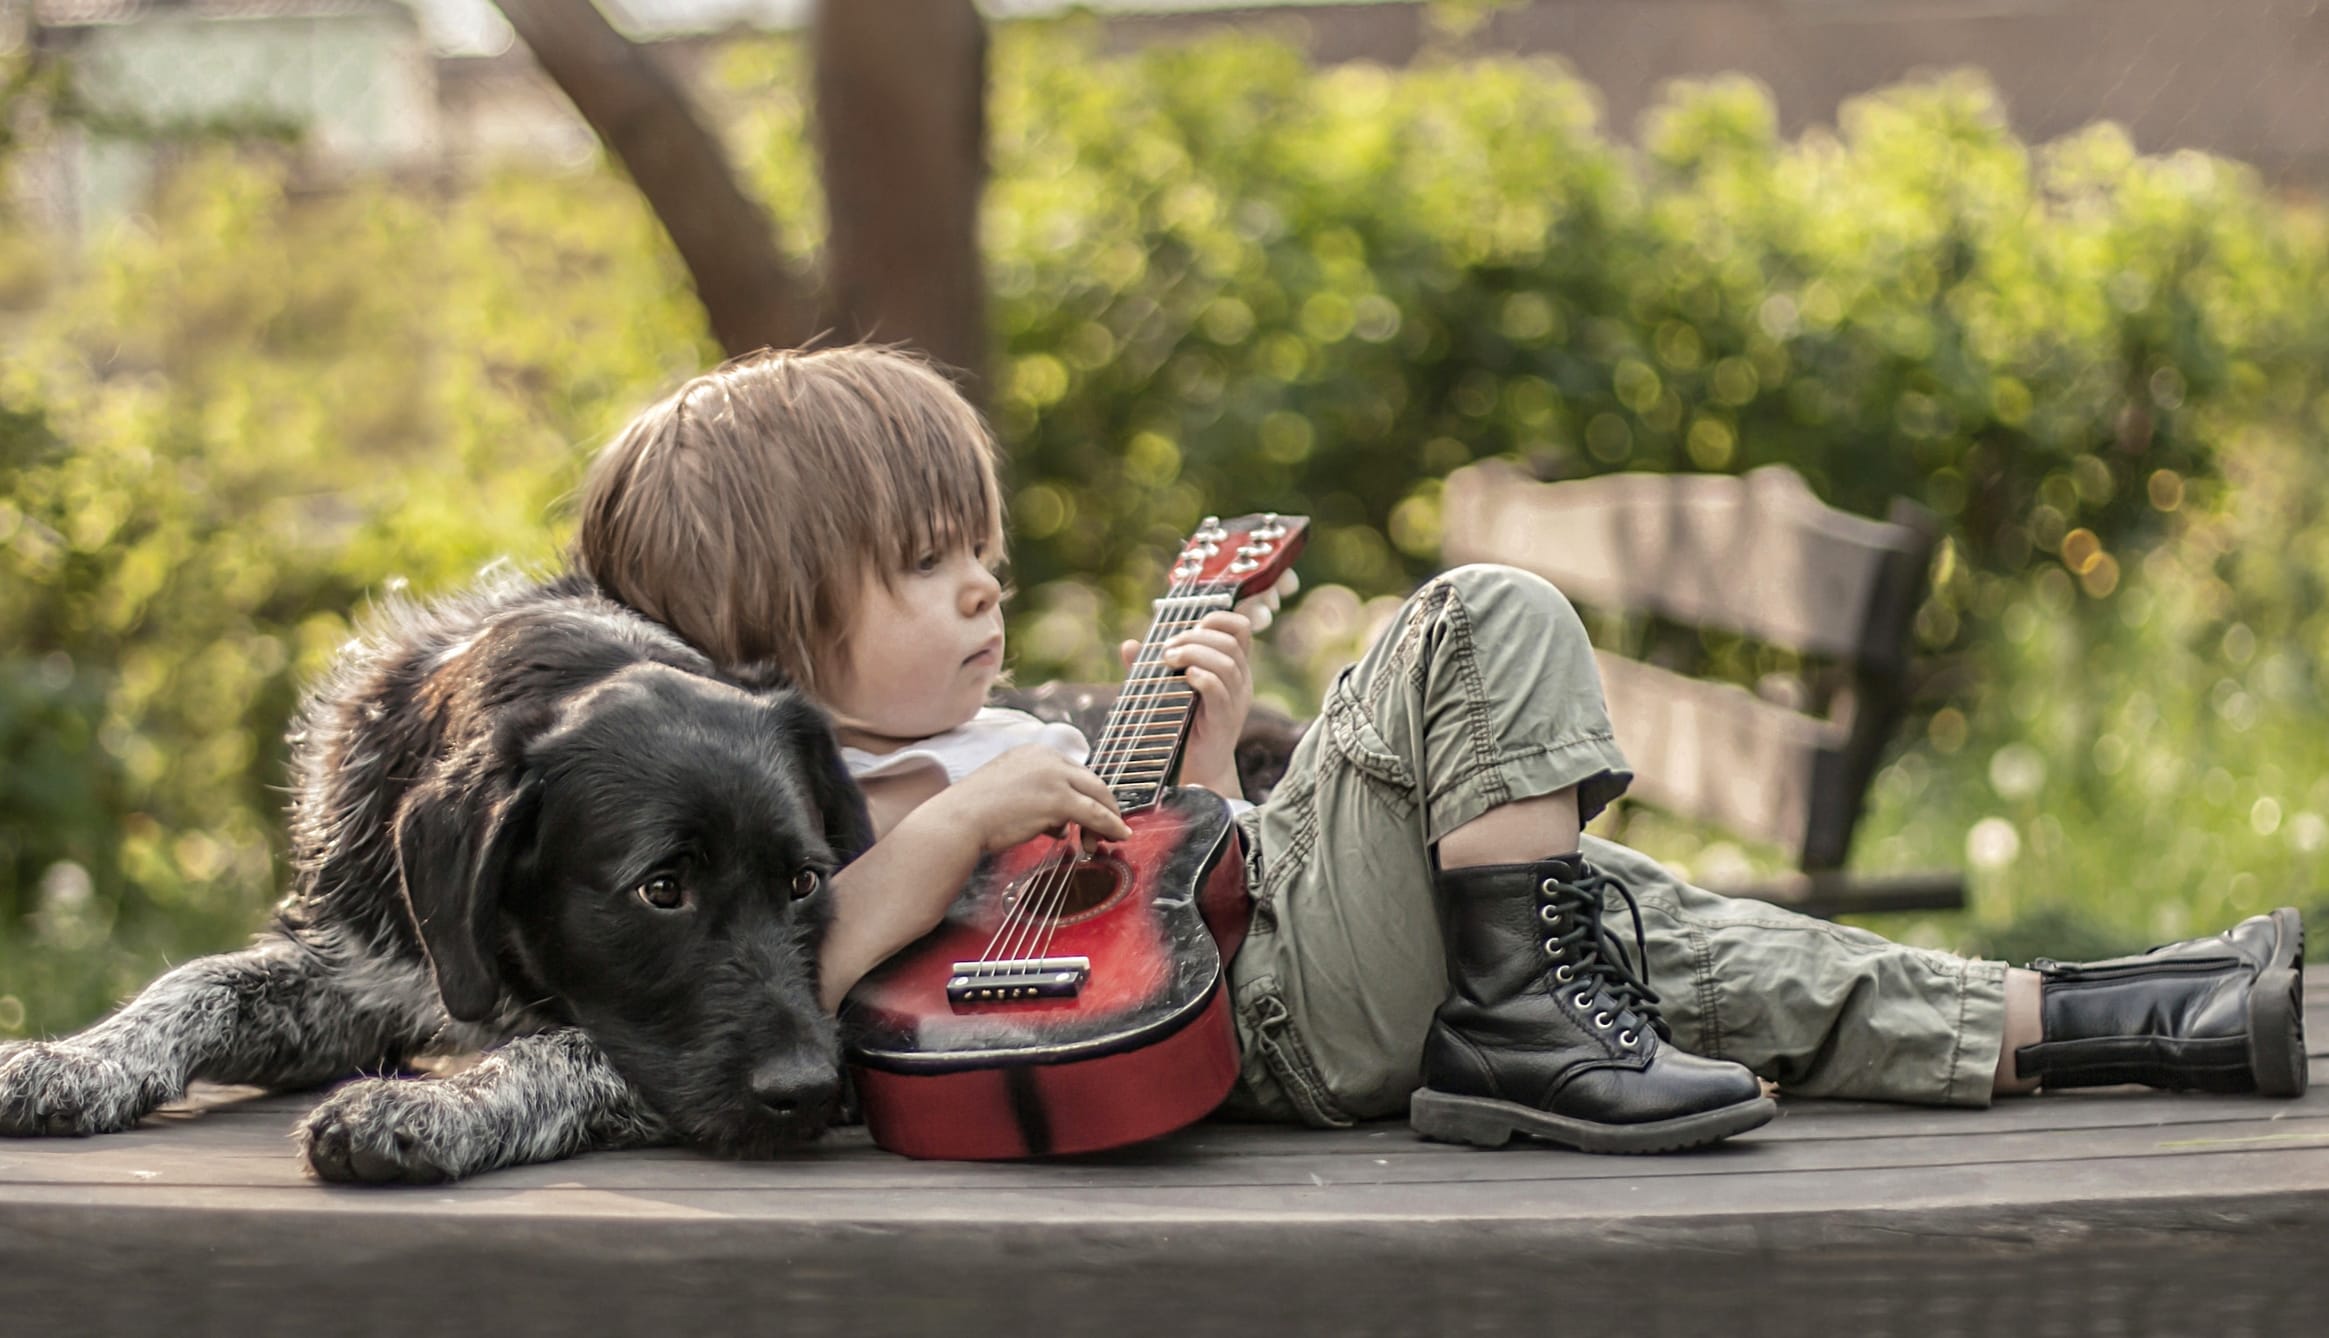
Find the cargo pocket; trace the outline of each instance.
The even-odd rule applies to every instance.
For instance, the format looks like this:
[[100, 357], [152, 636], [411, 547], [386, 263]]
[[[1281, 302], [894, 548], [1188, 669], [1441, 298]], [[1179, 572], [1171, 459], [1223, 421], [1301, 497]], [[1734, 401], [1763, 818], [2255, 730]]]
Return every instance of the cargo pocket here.
[[1377, 729], [1370, 711], [1351, 684], [1356, 666], [1346, 667], [1335, 679], [1326, 696], [1320, 725], [1329, 748], [1368, 782], [1371, 788], [1404, 817], [1412, 814], [1418, 806], [1418, 783], [1415, 768], [1393, 750]]
[[1242, 992], [1237, 1007], [1251, 1042], [1284, 1098], [1304, 1124], [1322, 1128], [1348, 1128], [1357, 1121], [1340, 1106], [1328, 1090], [1271, 976], [1255, 980]]

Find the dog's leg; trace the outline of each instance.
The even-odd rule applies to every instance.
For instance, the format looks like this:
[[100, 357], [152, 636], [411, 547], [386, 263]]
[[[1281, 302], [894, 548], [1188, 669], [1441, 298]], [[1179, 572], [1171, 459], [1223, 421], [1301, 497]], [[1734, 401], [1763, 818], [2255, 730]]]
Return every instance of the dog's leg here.
[[197, 959], [166, 973], [116, 1013], [80, 1033], [59, 1040], [0, 1044], [0, 1135], [93, 1134], [126, 1130], [157, 1106], [182, 1096], [191, 1078], [285, 1088], [312, 1086], [349, 1072], [400, 1060], [416, 1040], [410, 1010], [360, 1006], [318, 957], [279, 934], [269, 934], [247, 950]]
[[342, 1085], [303, 1121], [297, 1135], [312, 1173], [333, 1181], [434, 1183], [516, 1165], [560, 1159], [586, 1151], [640, 1146], [669, 1141], [669, 1132], [588, 1036], [578, 1028], [563, 1027], [515, 1039], [488, 1052], [473, 1069], [442, 1079], [369, 1078]]

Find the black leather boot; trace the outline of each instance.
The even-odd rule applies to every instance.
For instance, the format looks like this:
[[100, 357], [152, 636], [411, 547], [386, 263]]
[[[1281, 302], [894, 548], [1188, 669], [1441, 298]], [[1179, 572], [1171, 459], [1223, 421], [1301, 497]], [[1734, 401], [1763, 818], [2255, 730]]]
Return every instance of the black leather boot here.
[[2169, 1089], [2299, 1096], [2307, 1089], [2302, 1010], [2303, 929], [2297, 910], [2285, 908], [2246, 920], [2221, 935], [2165, 945], [2135, 956], [2074, 965], [2043, 958], [2030, 964], [2042, 977], [2042, 1041], [2016, 1050], [2016, 1073], [2052, 1089], [2134, 1083]]
[[[1435, 1015], [1423, 1055], [1425, 1086], [1411, 1098], [1411, 1125], [1425, 1137], [1499, 1147], [1518, 1132], [1590, 1152], [1644, 1153], [1700, 1146], [1763, 1124], [1777, 1112], [1747, 1068], [1675, 1050], [1651, 989], [1634, 964], [1644, 962], [1638, 909], [1622, 884], [1573, 855], [1531, 863], [1470, 866], [1436, 873], [1452, 993]], [[1601, 923], [1603, 890], [1616, 890], [1635, 915], [1636, 956], [1629, 962]]]

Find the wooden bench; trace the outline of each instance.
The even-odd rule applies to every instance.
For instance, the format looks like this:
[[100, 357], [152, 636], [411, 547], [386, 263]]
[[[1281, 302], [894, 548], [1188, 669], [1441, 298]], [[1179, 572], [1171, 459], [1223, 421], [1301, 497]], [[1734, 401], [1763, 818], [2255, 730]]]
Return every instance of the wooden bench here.
[[[1882, 523], [1827, 507], [1790, 468], [1773, 465], [1742, 476], [1628, 473], [1557, 484], [1538, 483], [1507, 464], [1467, 466], [1449, 477], [1443, 499], [1446, 563], [1501, 562], [1543, 574], [1577, 603], [1642, 625], [1638, 654], [1603, 648], [1597, 652], [1616, 735], [1638, 774], [1628, 797], [1786, 850], [1797, 871], [1776, 880], [1713, 885], [1725, 893], [1775, 901], [1812, 914], [1963, 907], [1966, 882], [1958, 871], [1871, 876], [1843, 870], [1868, 788], [1907, 701], [1911, 623], [1925, 593], [1939, 525], [1932, 513], [1902, 499]], [[1755, 691], [1702, 676], [1702, 628], [1753, 639], [1803, 660], [1805, 673], [1765, 675]], [[1099, 735], [1118, 689], [1112, 683], [1058, 682], [998, 693], [995, 701]], [[1240, 745], [1240, 770], [1250, 800], [1266, 799], [1306, 723], [1257, 704]]]
[[[1543, 574], [1580, 606], [1630, 631], [1633, 644], [1597, 652], [1616, 734], [1637, 775], [1627, 797], [1785, 850], [1797, 868], [1778, 880], [1719, 886], [1722, 892], [1776, 901], [1816, 914], [1962, 907], [1965, 881], [1959, 871], [1858, 877], [1843, 870], [1870, 783], [1906, 705], [1912, 620], [1925, 595], [1940, 527], [1933, 513], [1900, 499], [1882, 522], [1824, 505], [1792, 469], [1774, 464], [1740, 475], [1626, 473], [1558, 483], [1540, 483], [1511, 465], [1489, 461], [1450, 475], [1442, 498], [1446, 563], [1501, 562]], [[1764, 674], [1754, 690], [1707, 676], [1709, 635], [1773, 648], [1803, 671]]]

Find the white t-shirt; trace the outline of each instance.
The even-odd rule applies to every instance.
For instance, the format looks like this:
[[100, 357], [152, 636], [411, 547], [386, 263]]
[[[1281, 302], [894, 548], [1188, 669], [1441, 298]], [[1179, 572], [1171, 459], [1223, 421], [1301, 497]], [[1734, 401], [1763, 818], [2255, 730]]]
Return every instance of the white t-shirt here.
[[[1090, 747], [1084, 735], [1071, 724], [1044, 721], [1020, 710], [990, 706], [981, 709], [970, 721], [952, 730], [920, 740], [889, 753], [877, 754], [844, 745], [839, 752], [851, 776], [861, 781], [937, 765], [952, 784], [1004, 752], [1030, 743], [1050, 747], [1078, 764], [1089, 763]], [[1232, 815], [1254, 807], [1242, 798], [1227, 797]]]

